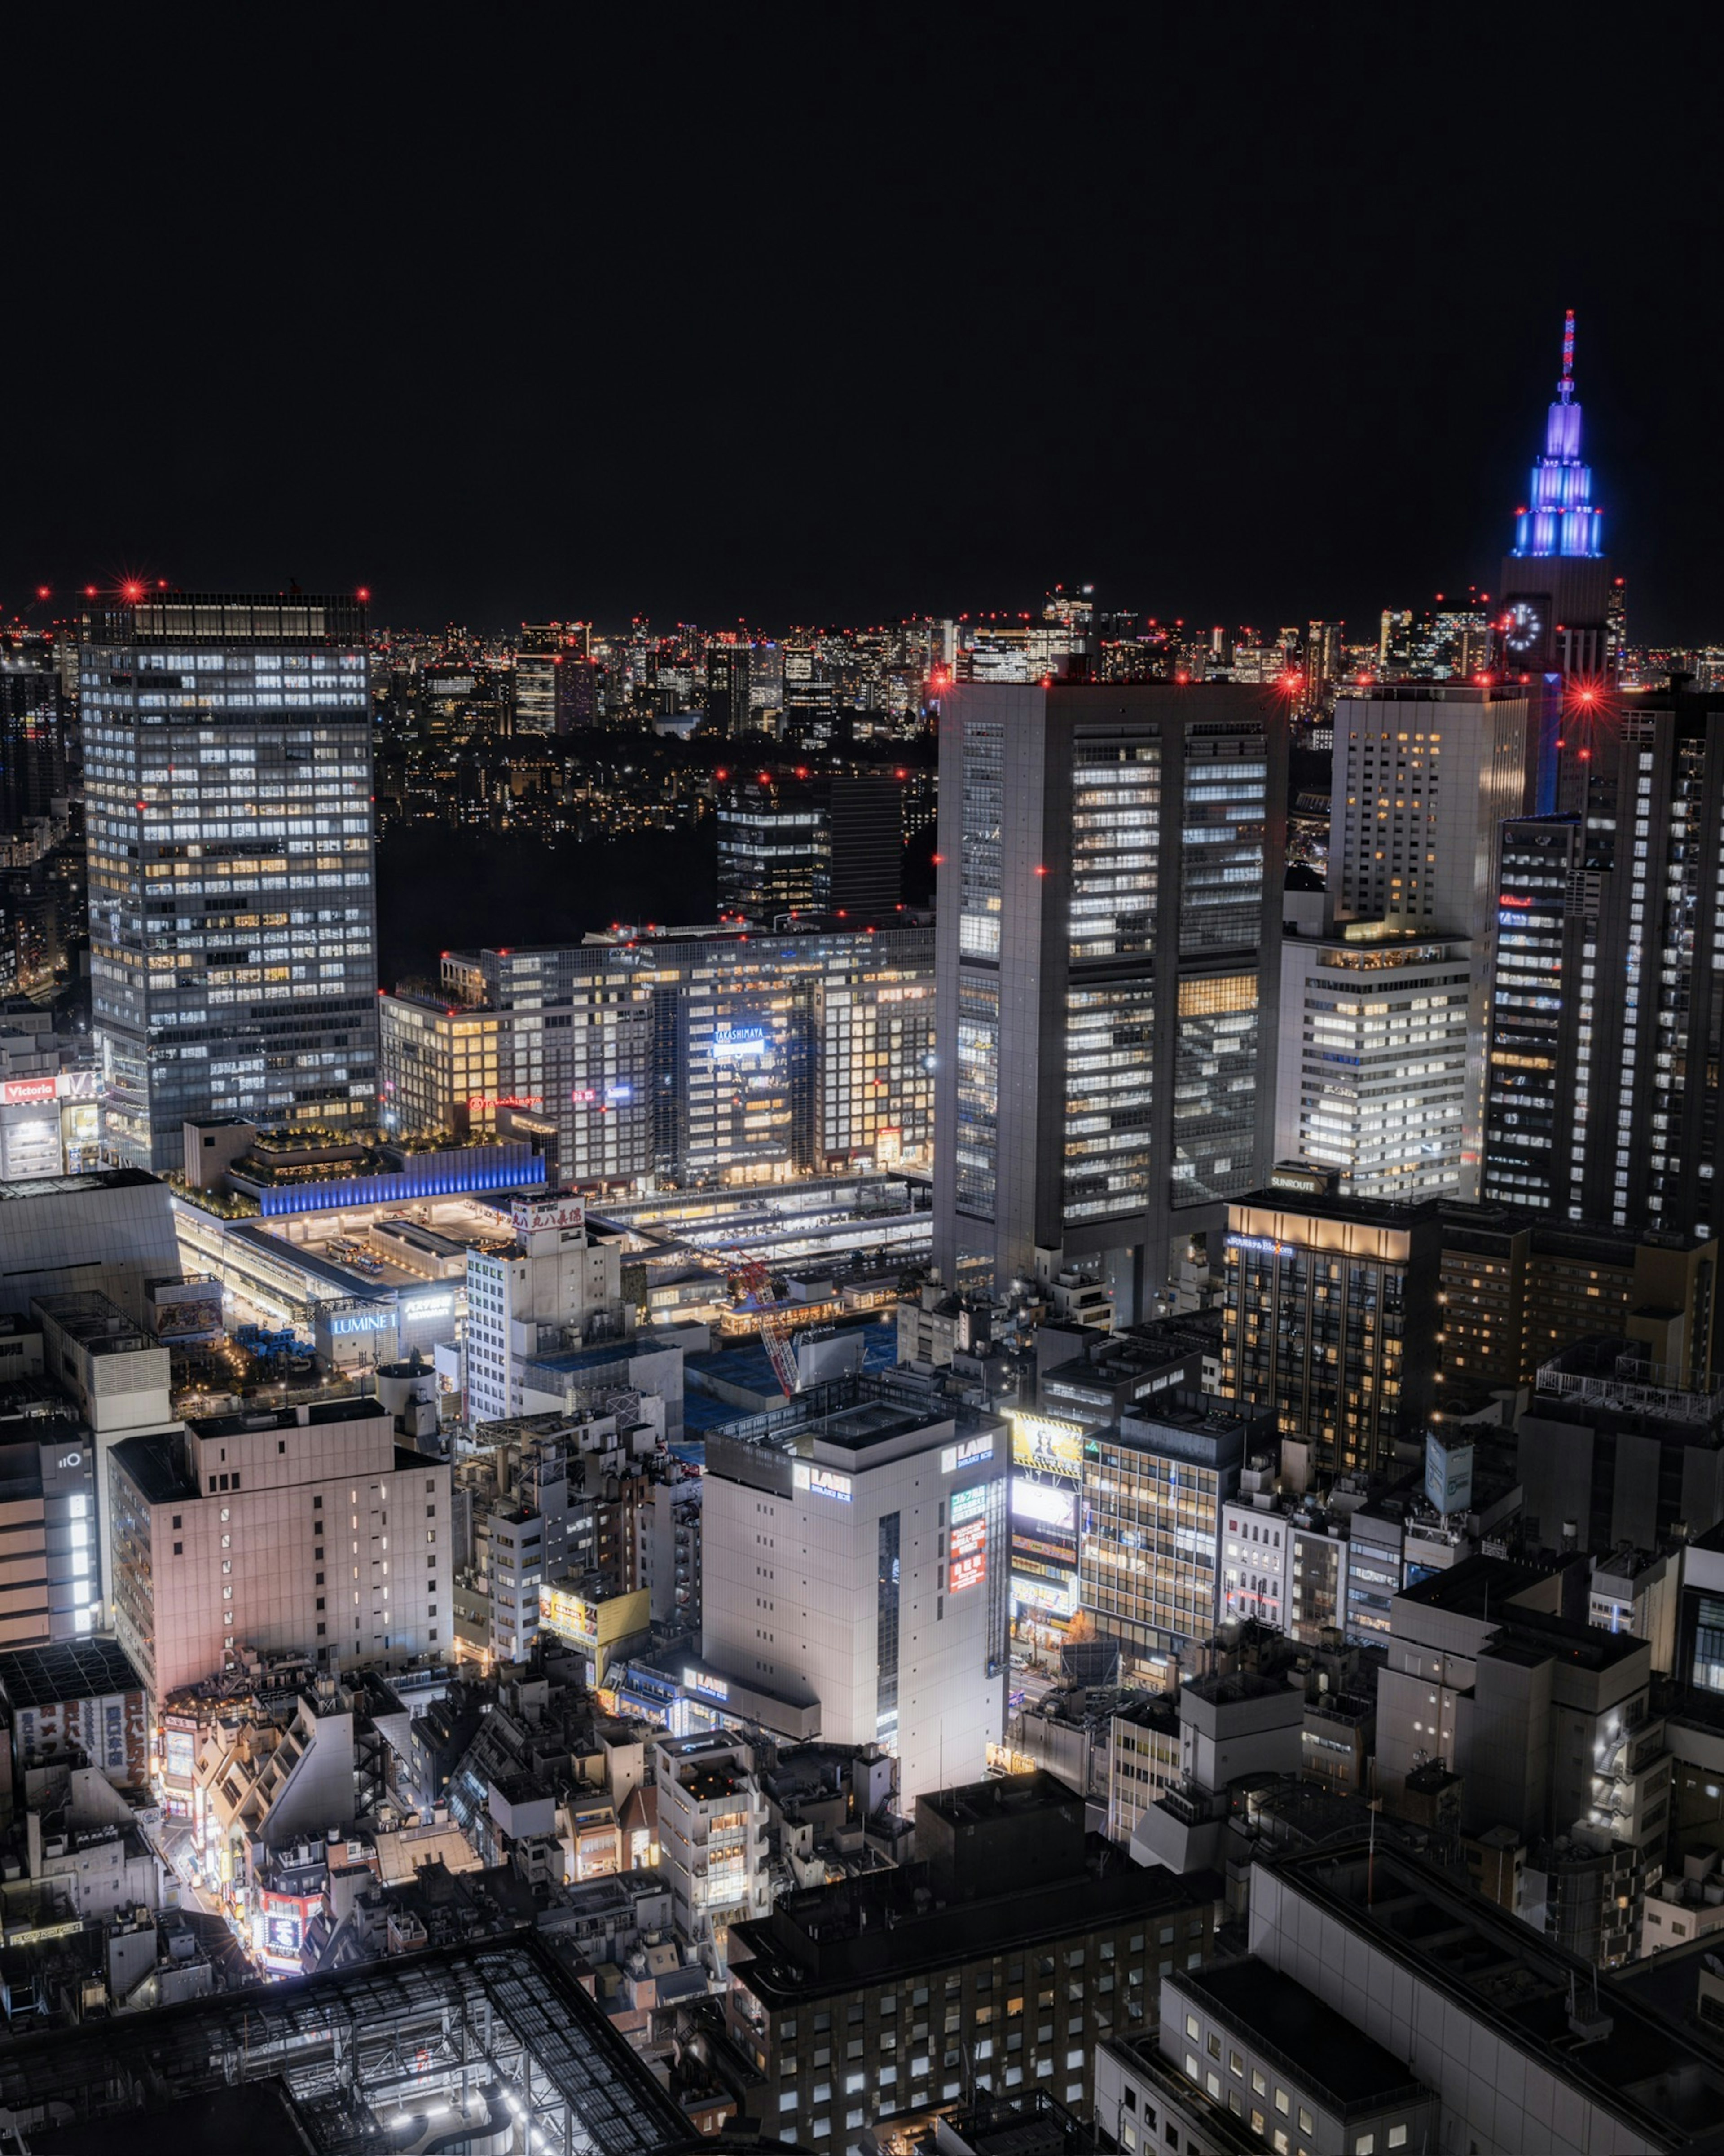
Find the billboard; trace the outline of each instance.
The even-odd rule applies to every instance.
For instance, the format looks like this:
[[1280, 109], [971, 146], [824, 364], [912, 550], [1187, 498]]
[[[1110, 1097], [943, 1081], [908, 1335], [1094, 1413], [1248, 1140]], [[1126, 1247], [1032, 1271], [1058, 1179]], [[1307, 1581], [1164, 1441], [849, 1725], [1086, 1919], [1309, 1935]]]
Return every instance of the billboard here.
[[267, 1895], [263, 1901], [263, 1958], [267, 1968], [297, 1973], [300, 1970], [307, 1920], [305, 1903], [299, 1898]]
[[585, 1598], [553, 1587], [541, 1587], [540, 1594], [540, 1620], [542, 1626], [559, 1637], [590, 1649], [597, 1646], [598, 1639], [598, 1606]]
[[1068, 1487], [1018, 1476], [1013, 1480], [1011, 1508], [1013, 1517], [1075, 1535], [1076, 1528], [1076, 1493]]
[[1425, 1496], [1433, 1507], [1444, 1516], [1470, 1510], [1473, 1496], [1474, 1444], [1432, 1430], [1427, 1431], [1425, 1460]]
[[58, 1096], [58, 1081], [54, 1075], [8, 1081], [0, 1085], [0, 1100], [8, 1106], [54, 1101]]
[[156, 1339], [166, 1343], [218, 1338], [223, 1331], [223, 1306], [219, 1287], [213, 1285], [209, 1295], [166, 1301], [151, 1298], [151, 1317]]
[[164, 1730], [164, 1773], [167, 1779], [188, 1783], [193, 1779], [196, 1747], [196, 1729], [170, 1725]]
[[1085, 1425], [1063, 1419], [1039, 1414], [1014, 1413], [1012, 1414], [1013, 1465], [1065, 1478], [1075, 1483], [1081, 1477]]
[[1020, 1609], [1034, 1610], [1061, 1620], [1071, 1618], [1077, 1608], [1076, 1583], [1061, 1584], [1054, 1581], [1022, 1578], [1013, 1575], [1011, 1584], [1011, 1593], [1014, 1604]]

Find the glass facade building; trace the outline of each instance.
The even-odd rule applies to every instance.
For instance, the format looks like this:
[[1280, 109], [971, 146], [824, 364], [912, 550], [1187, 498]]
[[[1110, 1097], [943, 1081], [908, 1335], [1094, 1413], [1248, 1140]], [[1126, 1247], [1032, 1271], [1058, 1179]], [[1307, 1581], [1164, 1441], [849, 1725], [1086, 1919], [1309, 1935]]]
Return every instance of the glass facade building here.
[[372, 816], [372, 726], [364, 609], [352, 601], [308, 598], [203, 598], [176, 594], [92, 617], [85, 630], [80, 680], [86, 786], [93, 997], [105, 1146], [123, 1163], [156, 1170], [179, 1165], [187, 1116], [229, 1113], [267, 1126], [364, 1127], [376, 1117], [376, 918]]
[[1147, 1315], [1167, 1283], [1172, 1240], [1220, 1227], [1226, 1200], [1255, 1188], [1267, 1168], [1274, 1108], [1263, 1061], [1277, 1020], [1285, 721], [1256, 687], [1074, 682], [962, 685], [942, 706], [937, 970], [942, 1057], [936, 1090], [942, 1141], [936, 1162], [936, 1265], [949, 1281], [988, 1274], [997, 1287], [1074, 1265], [1106, 1278], [1121, 1316]]
[[1433, 1407], [1437, 1361], [1441, 1232], [1440, 1204], [1398, 1205], [1360, 1199], [1312, 1199], [1300, 1206], [1263, 1193], [1229, 1209], [1224, 1251], [1223, 1388], [1235, 1402], [1273, 1414], [1280, 1435], [1310, 1442], [1313, 1466], [1328, 1472], [1378, 1470], [1392, 1464], [1395, 1437], [1422, 1428]]
[[1336, 1171], [1341, 1194], [1411, 1200], [1429, 1195], [1458, 1196], [1472, 1172], [1464, 1146], [1473, 978], [1470, 942], [1360, 924], [1336, 938], [1287, 938], [1283, 946], [1281, 1053], [1277, 1076], [1276, 1158], [1304, 1160]]
[[1724, 1065], [1724, 696], [1669, 689], [1647, 691], [1622, 707], [1564, 719], [1578, 748], [1562, 768], [1558, 814], [1513, 819], [1505, 826], [1497, 898], [1485, 1138], [1484, 1193], [1576, 1222], [1710, 1238], [1721, 1225], [1720, 1076]]
[[772, 1179], [854, 1165], [925, 1167], [931, 1158], [935, 1008], [932, 931], [915, 926], [878, 932], [619, 931], [578, 946], [482, 952], [475, 963], [485, 1008], [383, 997], [382, 1091], [385, 1124], [403, 1134], [490, 1124], [517, 1108], [554, 1129], [562, 1181], [636, 1180], [655, 1172], [676, 1184], [701, 1186]]

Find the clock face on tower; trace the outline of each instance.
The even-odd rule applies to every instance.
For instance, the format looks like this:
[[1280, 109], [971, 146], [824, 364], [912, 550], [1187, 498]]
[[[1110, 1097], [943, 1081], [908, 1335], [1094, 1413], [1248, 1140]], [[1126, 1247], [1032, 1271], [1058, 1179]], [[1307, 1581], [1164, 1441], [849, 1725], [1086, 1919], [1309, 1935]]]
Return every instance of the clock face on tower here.
[[1504, 634], [1506, 649], [1517, 654], [1526, 654], [1537, 646], [1542, 635], [1543, 625], [1538, 606], [1532, 600], [1521, 599], [1511, 602], [1507, 610]]

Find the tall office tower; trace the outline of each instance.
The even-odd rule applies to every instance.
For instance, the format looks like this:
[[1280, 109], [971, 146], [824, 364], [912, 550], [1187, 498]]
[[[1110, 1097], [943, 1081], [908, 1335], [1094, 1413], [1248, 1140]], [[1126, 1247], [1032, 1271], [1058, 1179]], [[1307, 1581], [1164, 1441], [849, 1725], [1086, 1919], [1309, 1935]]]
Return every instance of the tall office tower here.
[[1347, 694], [1337, 701], [1331, 813], [1331, 886], [1337, 920], [1382, 918], [1406, 927], [1475, 937], [1483, 946], [1493, 921], [1496, 836], [1502, 819], [1522, 812], [1526, 696], [1521, 689], [1419, 682]]
[[1378, 650], [1378, 665], [1386, 677], [1392, 678], [1406, 671], [1411, 665], [1410, 646], [1414, 618], [1410, 609], [1384, 608], [1381, 613]]
[[763, 780], [732, 786], [720, 799], [717, 810], [717, 894], [720, 912], [739, 914], [768, 925], [785, 915], [826, 911], [829, 900], [831, 850], [826, 814], [816, 796], [808, 789]]
[[935, 1262], [950, 1284], [985, 1271], [1000, 1286], [1080, 1263], [1109, 1276], [1116, 1310], [1126, 1322], [1148, 1313], [1168, 1276], [1170, 1240], [1221, 1226], [1226, 1199], [1255, 1186], [1269, 1164], [1285, 844], [1285, 722], [1273, 696], [1254, 688], [1065, 683], [962, 685], [942, 702], [937, 949]]
[[1476, 1165], [1464, 1162], [1464, 1118], [1472, 991], [1470, 946], [1466, 941], [1361, 921], [1327, 938], [1285, 937], [1283, 942], [1275, 1148], [1277, 1160], [1300, 1158], [1335, 1170], [1341, 1195], [1410, 1200], [1433, 1195], [1457, 1196], [1476, 1187]]
[[146, 1168], [177, 1167], [187, 1116], [228, 1112], [263, 1125], [367, 1126], [376, 1116], [376, 913], [372, 825], [372, 733], [364, 608], [346, 598], [171, 595], [109, 610], [89, 624], [82, 679], [94, 1005], [105, 1142], [120, 1159]]
[[1544, 813], [1555, 808], [1564, 683], [1575, 677], [1596, 690], [1614, 684], [1618, 669], [1610, 620], [1616, 584], [1603, 548], [1602, 512], [1592, 503], [1592, 475], [1582, 455], [1582, 407], [1573, 398], [1574, 315], [1571, 309], [1565, 317], [1561, 376], [1547, 414], [1544, 448], [1533, 465], [1528, 501], [1516, 511], [1514, 544], [1502, 562], [1496, 613], [1502, 659], [1510, 672], [1526, 675], [1537, 696], [1529, 745], [1529, 809]]
[[0, 650], [0, 834], [20, 834], [29, 819], [49, 817], [53, 799], [66, 793], [68, 779], [68, 730], [66, 708], [54, 646], [44, 644], [28, 650]]
[[829, 730], [836, 713], [836, 686], [815, 643], [787, 641], [782, 647], [781, 674], [782, 718], [785, 729], [799, 732]]
[[708, 645], [706, 655], [706, 712], [709, 722], [715, 722], [725, 734], [735, 737], [750, 731], [755, 724], [751, 710], [751, 649], [747, 641], [716, 641]]
[[868, 775], [831, 778], [825, 787], [830, 858], [829, 906], [854, 926], [890, 923], [895, 917], [901, 898], [904, 834], [903, 784], [891, 776]]
[[1304, 655], [1304, 680], [1301, 706], [1306, 711], [1317, 710], [1324, 701], [1324, 691], [1340, 680], [1344, 664], [1342, 643], [1343, 623], [1313, 621], [1307, 624]]
[[1514, 820], [1504, 834], [1485, 1177], [1485, 1194], [1599, 1224], [1709, 1236], [1721, 1223], [1719, 1084], [1724, 1034], [1724, 879], [1715, 839], [1724, 818], [1724, 696], [1664, 689], [1608, 711], [1586, 730], [1584, 754], [1564, 772], [1577, 781], [1574, 814]]
[[585, 625], [523, 624], [516, 649], [511, 688], [511, 730], [516, 736], [563, 734], [578, 722], [573, 707], [577, 699], [577, 678], [585, 665]]
[[1401, 1205], [1367, 1199], [1296, 1196], [1267, 1189], [1229, 1209], [1222, 1357], [1224, 1390], [1242, 1406], [1273, 1411], [1283, 1437], [1308, 1442], [1313, 1470], [1373, 1471], [1391, 1465], [1396, 1438], [1419, 1431], [1434, 1404], [1441, 1255], [1441, 1208], [1436, 1201]]
[[1460, 1197], [1475, 1197], [1484, 1126], [1484, 1045], [1489, 1013], [1488, 964], [1496, 926], [1496, 867], [1502, 820], [1524, 811], [1528, 696], [1521, 688], [1419, 683], [1383, 687], [1337, 701], [1330, 845], [1330, 885], [1337, 921], [1381, 920], [1392, 927], [1470, 941], [1475, 963], [1469, 1014], [1470, 1055], [1463, 1113]]

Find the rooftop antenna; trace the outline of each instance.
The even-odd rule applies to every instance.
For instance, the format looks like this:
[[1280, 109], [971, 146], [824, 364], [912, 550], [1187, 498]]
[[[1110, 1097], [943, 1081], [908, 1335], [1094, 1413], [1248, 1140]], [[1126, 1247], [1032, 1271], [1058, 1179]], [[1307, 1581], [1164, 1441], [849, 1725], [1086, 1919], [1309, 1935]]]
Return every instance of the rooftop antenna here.
[[1562, 374], [1558, 387], [1561, 400], [1567, 403], [1572, 396], [1575, 330], [1575, 311], [1571, 308], [1566, 311], [1562, 344]]

